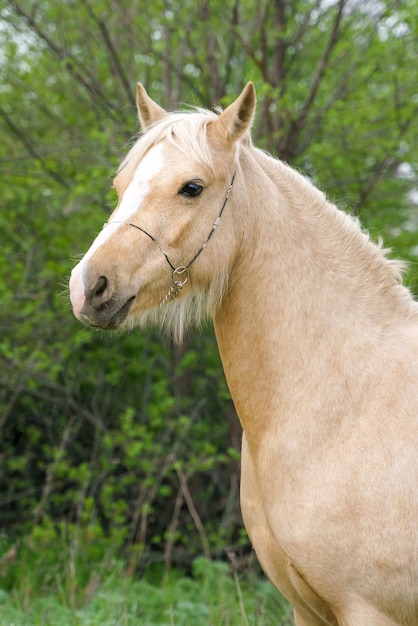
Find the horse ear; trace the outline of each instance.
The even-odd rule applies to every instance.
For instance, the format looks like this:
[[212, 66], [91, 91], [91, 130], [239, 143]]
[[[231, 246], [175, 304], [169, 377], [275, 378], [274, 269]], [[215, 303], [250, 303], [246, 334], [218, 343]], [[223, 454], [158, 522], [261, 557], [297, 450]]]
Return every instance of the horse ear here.
[[138, 82], [137, 87], [137, 108], [140, 122], [144, 130], [157, 122], [167, 115], [167, 112], [150, 98], [142, 84]]
[[229, 142], [233, 143], [243, 136], [251, 126], [256, 106], [256, 93], [254, 85], [251, 81], [248, 82], [238, 98], [221, 113], [216, 123]]

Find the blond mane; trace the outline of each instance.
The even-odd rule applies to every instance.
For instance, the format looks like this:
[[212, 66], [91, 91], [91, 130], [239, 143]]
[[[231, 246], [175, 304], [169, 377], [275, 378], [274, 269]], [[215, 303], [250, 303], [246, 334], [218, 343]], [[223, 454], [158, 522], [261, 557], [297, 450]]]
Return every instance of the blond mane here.
[[135, 142], [120, 164], [118, 172], [130, 165], [136, 166], [151, 147], [163, 141], [167, 141], [175, 146], [187, 156], [191, 154], [204, 165], [213, 169], [213, 163], [212, 154], [207, 139], [207, 125], [218, 117], [217, 113], [195, 107], [189, 111], [172, 112], [163, 119], [135, 137]]
[[[294, 210], [315, 217], [314, 226], [321, 226], [329, 235], [335, 245], [341, 246], [341, 254], [344, 246], [348, 247], [352, 253], [363, 261], [362, 269], [370, 281], [374, 280], [378, 282], [375, 287], [381, 286], [385, 289], [395, 287], [394, 294], [407, 304], [408, 308], [412, 307], [412, 312], [416, 314], [417, 304], [411, 297], [410, 291], [403, 285], [403, 278], [408, 265], [407, 261], [390, 258], [391, 248], [385, 247], [381, 236], [376, 243], [371, 239], [368, 231], [363, 228], [358, 218], [339, 208], [328, 200], [324, 193], [312, 184], [306, 177], [290, 166], [259, 149], [252, 146], [251, 149], [261, 167], [276, 184], [282, 193], [294, 203]], [[329, 224], [333, 224], [333, 231], [329, 229]], [[374, 272], [369, 271], [374, 268]]]

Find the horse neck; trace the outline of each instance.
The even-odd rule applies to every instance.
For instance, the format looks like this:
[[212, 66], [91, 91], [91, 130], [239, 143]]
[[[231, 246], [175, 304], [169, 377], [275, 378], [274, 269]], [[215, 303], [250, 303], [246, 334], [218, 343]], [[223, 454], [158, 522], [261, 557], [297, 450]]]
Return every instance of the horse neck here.
[[401, 269], [386, 259], [383, 251], [370, 242], [354, 220], [326, 201], [323, 195], [297, 173], [253, 148], [248, 148], [237, 176], [245, 180], [246, 201], [243, 189], [234, 201], [240, 212], [238, 229], [243, 229], [242, 241], [230, 277], [230, 291], [214, 320], [215, 330], [228, 383], [245, 431], [262, 430], [256, 424], [277, 414], [283, 414], [283, 407], [323, 383], [323, 377], [330, 375], [338, 360], [340, 368], [358, 370], [377, 339], [398, 318], [410, 314], [411, 299], [406, 289], [397, 284], [396, 275]]

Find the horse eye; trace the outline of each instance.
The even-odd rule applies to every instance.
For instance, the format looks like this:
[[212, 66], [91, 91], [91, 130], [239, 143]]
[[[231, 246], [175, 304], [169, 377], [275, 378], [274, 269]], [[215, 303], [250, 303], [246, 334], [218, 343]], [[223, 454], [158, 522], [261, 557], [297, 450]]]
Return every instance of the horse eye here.
[[193, 198], [199, 196], [203, 190], [203, 185], [200, 184], [196, 182], [189, 182], [183, 186], [179, 192], [179, 194], [184, 196]]

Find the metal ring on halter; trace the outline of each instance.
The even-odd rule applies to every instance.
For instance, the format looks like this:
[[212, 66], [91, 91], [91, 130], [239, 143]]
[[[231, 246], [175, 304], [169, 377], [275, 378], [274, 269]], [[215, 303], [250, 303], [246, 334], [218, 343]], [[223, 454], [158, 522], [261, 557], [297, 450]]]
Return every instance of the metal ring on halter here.
[[[189, 277], [189, 274], [188, 267], [184, 266], [178, 266], [178, 267], [174, 269], [172, 275], [173, 284], [180, 288], [184, 286], [187, 282]], [[184, 276], [184, 280], [176, 280], [176, 277], [181, 277]]]

